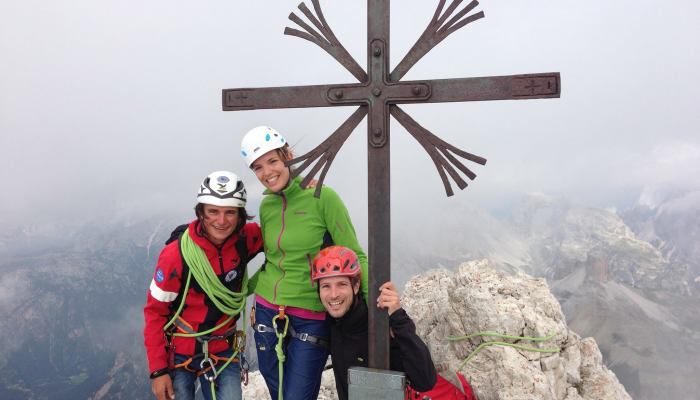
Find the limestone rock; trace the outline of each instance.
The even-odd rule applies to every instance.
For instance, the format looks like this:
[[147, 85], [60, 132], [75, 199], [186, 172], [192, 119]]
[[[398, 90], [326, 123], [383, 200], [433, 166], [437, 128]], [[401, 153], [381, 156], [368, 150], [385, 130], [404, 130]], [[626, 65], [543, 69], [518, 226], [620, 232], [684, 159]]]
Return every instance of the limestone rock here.
[[[258, 371], [249, 373], [249, 382], [247, 386], [243, 386], [243, 399], [270, 400], [271, 398], [263, 377]], [[332, 369], [329, 369], [323, 372], [318, 400], [333, 400], [337, 399], [334, 377]]]
[[[482, 400], [518, 400], [631, 399], [612, 372], [604, 366], [600, 352], [593, 338], [582, 339], [568, 328], [559, 304], [550, 291], [544, 279], [536, 279], [524, 274], [506, 274], [490, 266], [487, 260], [463, 263], [456, 271], [433, 270], [413, 278], [407, 283], [402, 300], [404, 308], [416, 323], [418, 333], [428, 345], [438, 370], [453, 371], [482, 343], [494, 341], [513, 343], [539, 351], [526, 350], [500, 345], [484, 346], [460, 371], [466, 376]], [[479, 332], [491, 332], [513, 336], [539, 338], [551, 336], [547, 341], [505, 339], [494, 336], [481, 336], [459, 341], [448, 341], [448, 337], [464, 336]], [[541, 352], [557, 348], [557, 352]]]

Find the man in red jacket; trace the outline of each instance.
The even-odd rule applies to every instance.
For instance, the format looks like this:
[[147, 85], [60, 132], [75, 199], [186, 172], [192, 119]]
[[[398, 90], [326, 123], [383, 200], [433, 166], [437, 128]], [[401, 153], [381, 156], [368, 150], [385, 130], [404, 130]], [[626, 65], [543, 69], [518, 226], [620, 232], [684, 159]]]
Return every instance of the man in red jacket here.
[[[319, 298], [329, 314], [327, 320], [330, 325], [330, 350], [338, 395], [341, 400], [348, 399], [348, 368], [354, 366], [367, 366], [368, 354], [368, 312], [367, 305], [360, 290], [360, 270], [357, 257], [353, 251], [341, 246], [330, 246], [320, 251], [313, 261], [311, 268], [311, 279], [318, 283]], [[401, 306], [399, 294], [393, 283], [387, 282], [381, 286], [376, 306], [388, 310], [390, 333], [390, 366], [392, 370], [405, 372], [409, 385], [406, 389], [406, 398], [411, 400], [429, 398], [435, 400], [477, 400], [464, 376], [458, 375], [463, 387], [458, 388], [437, 373], [428, 349], [424, 342], [417, 336], [414, 323]]]
[[194, 399], [195, 381], [199, 377], [205, 399], [210, 399], [213, 389], [218, 400], [241, 400], [240, 369], [234, 351], [238, 314], [245, 304], [247, 275], [246, 264], [253, 256], [262, 251], [263, 245], [259, 225], [247, 222], [248, 218], [245, 210], [246, 192], [242, 182], [235, 174], [227, 171], [216, 171], [206, 177], [200, 186], [195, 209], [196, 218], [178, 238], [165, 246], [161, 253], [152, 279], [144, 308], [144, 343], [146, 348], [153, 394], [159, 400], [173, 399], [182, 400]]

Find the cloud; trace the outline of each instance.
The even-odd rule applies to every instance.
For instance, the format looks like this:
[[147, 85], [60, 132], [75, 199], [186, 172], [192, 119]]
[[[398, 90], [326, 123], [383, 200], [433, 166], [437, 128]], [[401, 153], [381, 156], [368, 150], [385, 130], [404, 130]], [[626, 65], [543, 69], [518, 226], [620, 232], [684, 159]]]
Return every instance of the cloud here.
[[[6, 59], [0, 79], [0, 179], [5, 189], [0, 196], [0, 226], [50, 222], [119, 213], [188, 212], [199, 181], [213, 170], [230, 169], [242, 175], [254, 194], [262, 190], [237, 156], [240, 136], [253, 126], [268, 124], [285, 133], [301, 155], [328, 137], [353, 110], [345, 108], [221, 112], [221, 88], [353, 82], [353, 78], [335, 60], [309, 42], [282, 35], [289, 11], [296, 9], [298, 1], [234, 3], [220, 0], [200, 6], [156, 0], [147, 4], [125, 2], [96, 5], [88, 2], [17, 3], [0, 13], [0, 50]], [[700, 68], [696, 42], [700, 29], [695, 20], [700, 3], [665, 9], [628, 0], [611, 4], [537, 2], [520, 5], [491, 3], [478, 6], [488, 16], [451, 35], [416, 64], [405, 79], [426, 79], [562, 71], [562, 99], [417, 105], [404, 107], [420, 124], [451, 143], [489, 159], [486, 167], [471, 165], [480, 177], [466, 191], [449, 200], [472, 203], [489, 208], [503, 208], [526, 192], [537, 191], [567, 196], [601, 205], [619, 205], [637, 197], [645, 183], [688, 182], [700, 164], [696, 156], [700, 141], [694, 130], [700, 123], [696, 103], [699, 82], [686, 78]], [[391, 124], [393, 210], [401, 220], [407, 218], [418, 201], [438, 207], [446, 201], [441, 183], [426, 152], [396, 123]], [[335, 159], [326, 183], [339, 190], [350, 207], [366, 220], [366, 123], [362, 123]], [[362, 66], [366, 61], [366, 4], [324, 2], [324, 15], [340, 40]], [[419, 36], [435, 10], [432, 2], [409, 0], [392, 3], [391, 59], [394, 66]], [[649, 29], [648, 18], [656, 18], [656, 29]]]

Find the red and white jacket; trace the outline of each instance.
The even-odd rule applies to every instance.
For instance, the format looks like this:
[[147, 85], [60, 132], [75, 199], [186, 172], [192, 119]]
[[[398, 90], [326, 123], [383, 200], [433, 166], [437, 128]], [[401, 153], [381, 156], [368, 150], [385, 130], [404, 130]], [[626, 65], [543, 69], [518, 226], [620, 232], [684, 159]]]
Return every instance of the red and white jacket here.
[[[152, 279], [144, 308], [144, 344], [146, 349], [150, 372], [168, 367], [168, 356], [163, 328], [180, 305], [179, 293], [187, 278], [187, 270], [183, 271], [183, 263], [178, 240], [170, 243], [162, 250]], [[233, 291], [240, 291], [247, 262], [242, 263], [236, 247], [240, 234], [244, 236], [249, 260], [264, 249], [260, 227], [255, 223], [246, 223], [240, 232], [231, 236], [218, 248], [202, 235], [199, 222], [195, 220], [189, 224], [189, 236], [205, 253], [214, 271], [224, 286]], [[194, 330], [199, 332], [213, 328], [224, 321], [228, 316], [221, 313], [207, 298], [206, 294], [192, 276], [184, 307], [180, 315]], [[173, 337], [174, 353], [190, 356], [201, 352], [201, 344], [193, 338]], [[209, 343], [209, 352], [214, 353], [225, 351], [229, 345], [225, 340], [214, 340]], [[232, 322], [211, 334], [220, 335], [236, 322], [236, 317]]]

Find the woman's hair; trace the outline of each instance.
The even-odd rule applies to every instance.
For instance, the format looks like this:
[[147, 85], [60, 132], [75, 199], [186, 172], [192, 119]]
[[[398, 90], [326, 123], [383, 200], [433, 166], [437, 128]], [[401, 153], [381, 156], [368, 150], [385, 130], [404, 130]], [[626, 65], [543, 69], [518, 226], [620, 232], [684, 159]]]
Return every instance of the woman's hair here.
[[276, 149], [280, 157], [284, 160], [290, 160], [294, 158], [294, 154], [289, 144], [287, 142], [283, 147]]
[[[233, 232], [233, 234], [238, 233], [246, 223], [254, 218], [254, 216], [249, 216], [246, 211], [245, 207], [238, 207], [239, 213], [239, 219], [236, 227]], [[196, 203], [198, 204], [194, 207], [195, 214], [198, 220], [202, 219], [204, 215], [204, 204], [200, 203]]]

